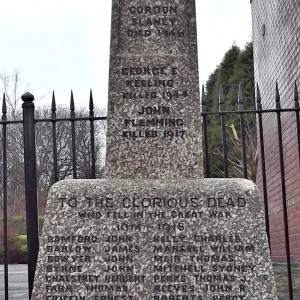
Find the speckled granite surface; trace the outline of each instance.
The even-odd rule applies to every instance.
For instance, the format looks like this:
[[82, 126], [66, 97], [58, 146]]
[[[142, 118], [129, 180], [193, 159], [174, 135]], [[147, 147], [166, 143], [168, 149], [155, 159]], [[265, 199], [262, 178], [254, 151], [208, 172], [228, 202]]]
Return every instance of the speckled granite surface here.
[[159, 1], [143, 0], [113, 0], [112, 31], [109, 85], [108, 120], [106, 172], [106, 178], [198, 178], [203, 176], [202, 150], [197, 51], [195, 5], [195, 0], [163, 0]]
[[118, 300], [123, 299], [186, 300], [245, 299], [249, 300], [276, 299], [273, 277], [263, 219], [260, 210], [257, 190], [252, 182], [241, 179], [148, 180], [109, 180], [70, 180], [62, 181], [53, 186], [50, 192], [35, 282], [35, 287], [32, 300], [41, 299], [55, 300], [84, 299]]

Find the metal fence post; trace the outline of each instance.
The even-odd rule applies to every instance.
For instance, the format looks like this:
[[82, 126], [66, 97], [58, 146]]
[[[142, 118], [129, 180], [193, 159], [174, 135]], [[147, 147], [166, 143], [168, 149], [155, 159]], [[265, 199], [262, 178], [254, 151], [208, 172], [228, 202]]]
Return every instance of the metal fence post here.
[[26, 93], [20, 98], [24, 101], [22, 105], [23, 111], [23, 122], [24, 144], [24, 154], [25, 176], [25, 185], [26, 207], [27, 236], [28, 267], [29, 298], [31, 298], [38, 254], [39, 248], [38, 219], [37, 196], [37, 187], [36, 164], [35, 130], [34, 109], [34, 97], [31, 93]]

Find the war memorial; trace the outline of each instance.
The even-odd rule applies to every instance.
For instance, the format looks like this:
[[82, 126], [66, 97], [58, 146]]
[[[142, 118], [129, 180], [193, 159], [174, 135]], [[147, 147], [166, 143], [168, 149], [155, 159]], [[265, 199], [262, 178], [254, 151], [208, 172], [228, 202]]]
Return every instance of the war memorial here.
[[203, 179], [203, 164], [198, 75], [195, 0], [113, 0], [109, 84], [106, 179], [100, 180], [63, 180], [54, 185], [49, 192], [45, 222], [43, 230], [32, 299], [55, 300], [269, 300], [277, 300], [267, 239], [256, 186], [250, 181], [242, 179]]

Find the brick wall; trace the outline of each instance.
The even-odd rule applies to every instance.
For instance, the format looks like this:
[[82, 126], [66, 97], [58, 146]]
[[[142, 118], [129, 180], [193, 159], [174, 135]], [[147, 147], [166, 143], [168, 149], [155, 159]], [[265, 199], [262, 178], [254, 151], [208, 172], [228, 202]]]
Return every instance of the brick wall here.
[[[277, 80], [281, 97], [282, 108], [293, 107], [294, 103], [293, 96], [295, 81], [300, 91], [300, 0], [252, 0], [252, 10], [254, 54], [255, 81], [259, 84], [264, 108], [275, 108], [275, 81]], [[269, 206], [272, 256], [274, 261], [282, 262], [286, 261], [285, 251], [284, 226], [282, 208], [282, 194], [278, 144], [278, 134], [276, 118], [276, 114], [271, 114], [264, 118], [264, 133]], [[297, 142], [295, 113], [283, 113], [282, 120], [286, 185], [286, 191], [288, 210], [291, 253], [292, 261], [300, 261], [300, 174]], [[258, 183], [259, 188], [262, 192], [261, 170], [259, 168]]]

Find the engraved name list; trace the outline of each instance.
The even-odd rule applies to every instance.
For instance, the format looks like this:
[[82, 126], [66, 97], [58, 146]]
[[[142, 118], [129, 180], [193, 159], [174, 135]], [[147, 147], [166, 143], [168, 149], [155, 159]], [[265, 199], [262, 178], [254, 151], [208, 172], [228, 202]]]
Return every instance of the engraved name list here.
[[[103, 197], [59, 198], [56, 205], [62, 210], [67, 209], [68, 213], [76, 216], [79, 222], [97, 222], [97, 234], [77, 235], [66, 235], [48, 234], [46, 246], [47, 259], [45, 280], [46, 284], [47, 300], [93, 299], [98, 300], [135, 300], [134, 284], [145, 284], [153, 300], [225, 300], [245, 299], [246, 285], [249, 276], [254, 272], [256, 266], [255, 261], [239, 262], [236, 254], [255, 253], [256, 246], [241, 235], [220, 230], [220, 234], [211, 234], [199, 231], [196, 226], [207, 223], [210, 219], [221, 220], [232, 218], [231, 214], [248, 206], [247, 197], [235, 197], [231, 198], [210, 196], [180, 197], [159, 197], [151, 195], [145, 197], [124, 197], [118, 200], [108, 196]], [[97, 264], [97, 273], [86, 272], [85, 264]], [[147, 254], [147, 266], [138, 263]], [[103, 253], [100, 258], [97, 253]], [[194, 225], [193, 231], [190, 224]]]

